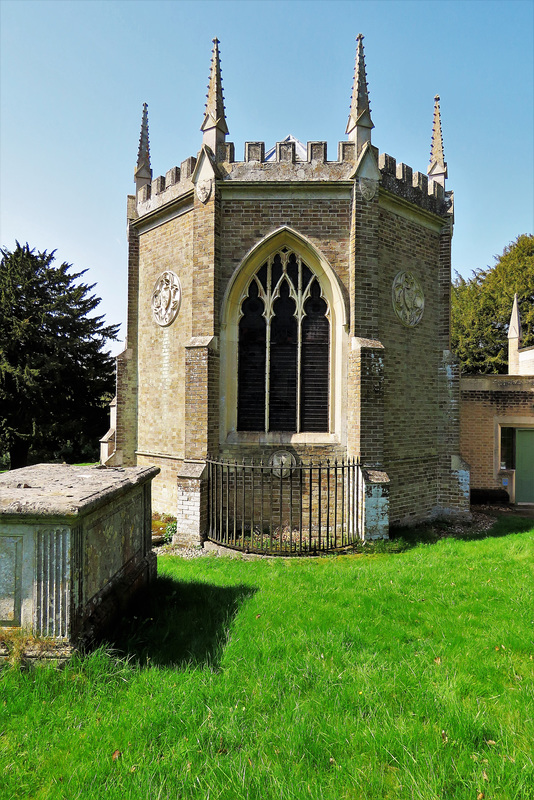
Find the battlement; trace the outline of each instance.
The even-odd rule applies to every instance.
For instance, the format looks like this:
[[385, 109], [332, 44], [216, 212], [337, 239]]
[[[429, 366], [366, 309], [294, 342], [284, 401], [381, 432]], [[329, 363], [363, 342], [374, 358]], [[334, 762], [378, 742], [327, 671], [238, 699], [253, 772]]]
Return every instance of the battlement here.
[[[170, 201], [192, 189], [192, 184], [191, 177], [194, 171], [197, 161], [196, 157], [192, 156], [181, 163], [180, 167], [175, 166], [166, 172], [165, 176], [159, 176], [150, 183], [141, 187], [137, 195], [138, 209], [139, 213], [146, 213], [156, 207]], [[142, 211], [138, 206], [143, 206]]]
[[381, 186], [385, 189], [420, 207], [440, 215], [447, 213], [451, 205], [450, 193], [445, 191], [443, 186], [436, 181], [429, 179], [427, 175], [418, 171], [414, 172], [412, 168], [403, 163], [396, 164], [396, 159], [384, 153], [379, 155], [378, 165], [381, 173]]
[[[315, 163], [319, 164], [334, 163], [354, 163], [355, 157], [355, 144], [351, 142], [338, 142], [338, 157], [336, 162], [327, 162], [327, 141], [308, 141], [306, 147], [291, 137], [287, 137], [284, 141], [277, 142], [266, 154], [264, 142], [245, 142], [244, 163], [256, 162], [261, 163], [289, 163], [294, 164]], [[221, 161], [235, 164], [233, 143], [228, 143], [218, 149], [218, 156], [222, 156]], [[306, 158], [302, 157], [305, 152]]]
[[[354, 178], [356, 159], [356, 142], [346, 141], [338, 142], [337, 161], [327, 161], [327, 143], [323, 141], [309, 141], [306, 147], [292, 137], [288, 137], [266, 152], [265, 142], [246, 142], [244, 146], [244, 161], [236, 161], [234, 144], [230, 141], [217, 145], [217, 176], [225, 182], [259, 183], [268, 182], [330, 182], [349, 181]], [[440, 215], [446, 214], [451, 205], [450, 193], [445, 192], [442, 185], [403, 163], [397, 164], [395, 158], [385, 153], [378, 155], [377, 149], [373, 148], [381, 176], [380, 183], [382, 188], [421, 208]], [[197, 157], [191, 157], [139, 189], [137, 198], [138, 212], [141, 216], [193, 190], [192, 178], [197, 161]]]

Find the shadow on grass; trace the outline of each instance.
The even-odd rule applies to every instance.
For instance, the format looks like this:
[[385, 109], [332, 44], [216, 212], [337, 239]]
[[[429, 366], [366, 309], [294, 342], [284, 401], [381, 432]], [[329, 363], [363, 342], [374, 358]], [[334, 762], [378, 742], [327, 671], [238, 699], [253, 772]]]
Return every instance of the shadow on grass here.
[[256, 589], [249, 586], [220, 587], [204, 583], [179, 581], [167, 576], [161, 576], [145, 591], [140, 593], [131, 606], [127, 615], [122, 618], [113, 637], [108, 635], [105, 642], [140, 666], [200, 666], [217, 670], [231, 623], [243, 602], [255, 593]]
[[[534, 519], [513, 513], [496, 515], [493, 524], [488, 528], [486, 524], [478, 523], [459, 523], [446, 520], [441, 520], [412, 527], [398, 527], [390, 529], [390, 542], [388, 543], [393, 551], [406, 550], [421, 544], [429, 544], [436, 543], [445, 538], [451, 538], [466, 541], [480, 540], [485, 538], [502, 537], [522, 533], [534, 529]], [[491, 512], [486, 517], [492, 517]]]

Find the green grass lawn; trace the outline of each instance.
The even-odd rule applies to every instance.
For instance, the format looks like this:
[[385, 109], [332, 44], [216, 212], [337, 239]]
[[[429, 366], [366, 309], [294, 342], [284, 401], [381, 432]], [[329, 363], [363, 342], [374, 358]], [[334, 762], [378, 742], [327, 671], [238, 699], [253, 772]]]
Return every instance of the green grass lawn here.
[[43, 667], [27, 670], [4, 667], [0, 679], [0, 794], [3, 800], [14, 798], [196, 799], [211, 800], [311, 798], [322, 800], [390, 798], [394, 800], [527, 800], [534, 797], [534, 521], [510, 516], [499, 521], [490, 536], [417, 545], [403, 552], [308, 559], [242, 561], [211, 557], [187, 561], [170, 555], [159, 559], [159, 579], [150, 598], [123, 623], [120, 638], [111, 644], [122, 653], [102, 648], [61, 668]]

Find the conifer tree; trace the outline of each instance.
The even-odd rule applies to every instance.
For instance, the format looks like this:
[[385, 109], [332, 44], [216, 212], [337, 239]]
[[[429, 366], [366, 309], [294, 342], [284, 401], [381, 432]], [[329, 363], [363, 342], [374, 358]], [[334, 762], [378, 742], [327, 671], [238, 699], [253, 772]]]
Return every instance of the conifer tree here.
[[502, 254], [496, 258], [496, 264], [491, 268], [475, 271], [470, 279], [466, 280], [459, 275], [452, 284], [451, 347], [460, 360], [462, 374], [475, 374], [508, 373], [508, 327], [515, 293], [517, 293], [523, 333], [521, 343], [522, 347], [534, 345], [534, 235], [523, 234], [505, 248]]
[[31, 448], [32, 459], [48, 460], [70, 454], [72, 461], [96, 454], [99, 437], [105, 433], [107, 422], [107, 405], [114, 391], [114, 359], [104, 350], [107, 340], [116, 339], [119, 325], [105, 325], [103, 316], [91, 316], [101, 300], [90, 293], [94, 286], [79, 281], [85, 272], [72, 273], [70, 264], [54, 265], [55, 253], [39, 252], [17, 242], [14, 250], [0, 249], [0, 456], [9, 452], [11, 469], [26, 465]]

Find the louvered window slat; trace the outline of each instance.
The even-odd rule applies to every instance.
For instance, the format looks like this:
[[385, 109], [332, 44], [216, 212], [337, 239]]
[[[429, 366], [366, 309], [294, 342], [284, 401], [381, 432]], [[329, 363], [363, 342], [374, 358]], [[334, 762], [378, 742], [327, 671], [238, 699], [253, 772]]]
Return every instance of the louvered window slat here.
[[289, 296], [288, 284], [284, 282], [281, 288], [281, 296], [274, 304], [275, 315], [271, 324], [270, 357], [269, 431], [296, 431], [297, 389], [297, 354], [298, 338], [297, 321], [294, 315], [295, 309], [295, 303]]
[[312, 432], [328, 432], [328, 398], [329, 376], [329, 326], [328, 321], [324, 316], [314, 319], [304, 318], [302, 325], [301, 375], [301, 430]]
[[258, 296], [257, 286], [253, 281], [249, 292], [249, 296], [244, 302], [242, 307], [243, 313], [239, 326], [238, 381], [238, 430], [247, 431], [260, 431], [265, 429], [265, 382], [266, 360], [266, 322], [263, 316], [264, 303]]

